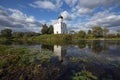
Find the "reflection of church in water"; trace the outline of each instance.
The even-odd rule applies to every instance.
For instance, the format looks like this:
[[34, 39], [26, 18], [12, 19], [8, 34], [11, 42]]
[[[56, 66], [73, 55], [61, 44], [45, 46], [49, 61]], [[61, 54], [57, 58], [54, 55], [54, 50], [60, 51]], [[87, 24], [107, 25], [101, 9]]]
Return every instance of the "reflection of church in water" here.
[[64, 46], [54, 45], [54, 52], [58, 57], [59, 61], [63, 61], [63, 58], [64, 60], [66, 53], [67, 55], [67, 48]]
[[54, 52], [54, 53], [58, 58], [59, 61], [62, 61], [66, 59], [65, 56], [67, 53], [67, 47], [66, 46], [54, 45], [55, 46], [51, 45], [42, 45], [41, 48], [43, 49], [47, 49], [53, 52]]

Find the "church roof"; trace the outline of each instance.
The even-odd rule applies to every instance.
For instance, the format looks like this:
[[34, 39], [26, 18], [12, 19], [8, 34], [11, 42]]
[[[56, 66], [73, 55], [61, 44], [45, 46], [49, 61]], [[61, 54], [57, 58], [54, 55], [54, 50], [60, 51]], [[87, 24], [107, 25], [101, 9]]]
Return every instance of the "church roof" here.
[[60, 15], [58, 18], [58, 19], [61, 18], [63, 19], [63, 16]]

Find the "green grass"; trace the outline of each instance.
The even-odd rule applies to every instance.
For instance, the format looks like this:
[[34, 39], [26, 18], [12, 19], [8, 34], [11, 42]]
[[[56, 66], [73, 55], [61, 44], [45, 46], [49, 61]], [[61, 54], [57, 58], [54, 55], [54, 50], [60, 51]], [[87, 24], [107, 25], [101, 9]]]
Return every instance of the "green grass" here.
[[82, 71], [74, 74], [73, 79], [74, 80], [98, 80], [98, 78], [90, 72], [85, 70], [82, 70]]
[[1, 45], [0, 46], [0, 60], [1, 58], [0, 63], [0, 68], [7, 67], [9, 67], [7, 66], [14, 64], [12, 65], [17, 64], [18, 66], [20, 62], [20, 66], [22, 64], [26, 65], [27, 64], [32, 64], [36, 61], [35, 60], [39, 61], [39, 63], [46, 63], [50, 62], [51, 57], [55, 56], [51, 51], [45, 50], [36, 50], [32, 49], [32, 50], [25, 48], [17, 48], [9, 46]]
[[[81, 38], [77, 36], [79, 35], [75, 34], [55, 34], [57, 35], [51, 34], [47, 34], [43, 35], [30, 37], [25, 37], [17, 38], [13, 38], [9, 39], [9, 40], [18, 41], [26, 42], [35, 43], [50, 44], [62, 44], [60, 45], [65, 44], [74, 44], [78, 41], [83, 40], [120, 40], [120, 38]], [[4, 38], [0, 38], [0, 41], [3, 42], [7, 41], [8, 39]]]
[[[18, 48], [10, 46], [0, 45], [0, 80], [27, 80], [25, 79], [36, 80], [40, 79], [43, 80], [49, 80], [49, 79], [51, 75], [51, 79], [56, 80], [58, 79], [63, 72], [62, 70], [61, 72], [59, 66], [57, 66], [51, 65], [51, 61], [52, 57], [56, 57], [54, 53], [48, 50], [40, 50], [32, 49], [22, 48]], [[54, 76], [55, 75], [57, 76]]]

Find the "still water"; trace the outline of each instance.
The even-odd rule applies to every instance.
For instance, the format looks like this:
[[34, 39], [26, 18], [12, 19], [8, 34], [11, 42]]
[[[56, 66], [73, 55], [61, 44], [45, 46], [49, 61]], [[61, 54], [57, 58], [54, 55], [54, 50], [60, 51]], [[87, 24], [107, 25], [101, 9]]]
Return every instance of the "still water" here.
[[[59, 45], [53, 44], [55, 45], [39, 44], [30, 43], [12, 42], [7, 42], [1, 43], [1, 44], [14, 46], [19, 48], [20, 47], [25, 47], [30, 49], [43, 50], [41, 49], [48, 50], [49, 50], [53, 52], [56, 56], [51, 59], [51, 61], [50, 65], [54, 65], [54, 67], [59, 66], [61, 70], [58, 72], [59, 76], [56, 74], [52, 75], [52, 71], [54, 70], [51, 70], [51, 77], [50, 74], [48, 74], [44, 75], [49, 77], [47, 78], [42, 78], [42, 79], [37, 76], [38, 78], [34, 78], [34, 79], [43, 80], [41, 79], [48, 80], [72, 80], [73, 73], [75, 73], [79, 72], [83, 69], [84, 69], [90, 72], [99, 78], [97, 79], [100, 80], [120, 80], [120, 41], [109, 41], [99, 40], [101, 41], [95, 40], [96, 41], [89, 40], [91, 41], [79, 41], [78, 43], [72, 44]], [[55, 76], [58, 76], [56, 79]], [[43, 67], [45, 67], [44, 65]]]

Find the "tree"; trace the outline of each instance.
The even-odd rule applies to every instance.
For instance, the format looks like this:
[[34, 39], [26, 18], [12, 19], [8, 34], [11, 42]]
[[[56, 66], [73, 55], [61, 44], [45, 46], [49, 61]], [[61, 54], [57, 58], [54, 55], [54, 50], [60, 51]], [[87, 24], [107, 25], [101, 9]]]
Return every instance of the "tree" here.
[[12, 37], [12, 30], [10, 29], [3, 29], [5, 30], [1, 30], [1, 36], [4, 37], [8, 38]]
[[88, 30], [88, 32], [86, 36], [86, 38], [93, 38], [93, 35], [91, 30]]
[[75, 34], [75, 32], [76, 31], [72, 30], [71, 29], [70, 34]]
[[22, 32], [15, 32], [11, 35], [15, 38], [19, 38], [23, 37], [24, 33]]
[[88, 30], [88, 34], [91, 34], [92, 33], [91, 30]]
[[103, 36], [106, 37], [108, 32], [110, 31], [106, 28], [103, 28]]
[[99, 38], [97, 37], [102, 37], [103, 35], [103, 31], [101, 27], [99, 26], [94, 26], [92, 29], [92, 34], [95, 36], [93, 37]]
[[120, 37], [120, 30], [117, 30], [117, 37]]
[[80, 30], [78, 34], [78, 37], [83, 38], [85, 38], [86, 33], [82, 30]]
[[45, 23], [43, 26], [42, 24], [42, 28], [41, 33], [43, 34], [47, 34], [48, 32], [48, 27]]
[[48, 34], [53, 34], [53, 25], [50, 25], [48, 29]]
[[120, 34], [120, 30], [117, 30], [117, 33]]
[[107, 37], [110, 38], [115, 38], [116, 36], [114, 33], [110, 33], [110, 35], [109, 33]]

